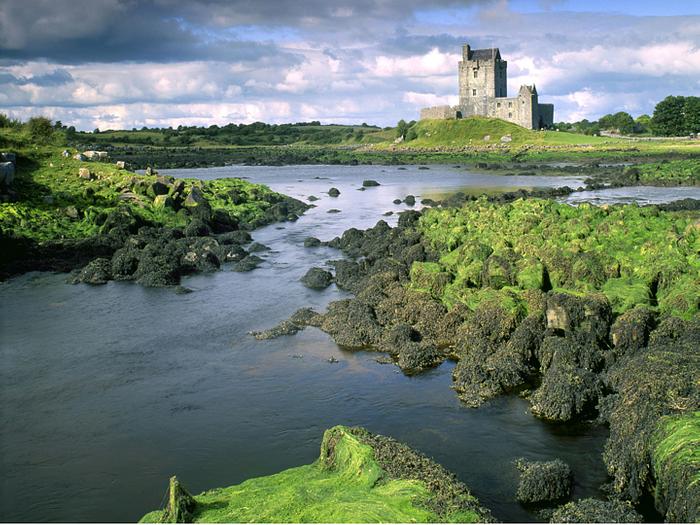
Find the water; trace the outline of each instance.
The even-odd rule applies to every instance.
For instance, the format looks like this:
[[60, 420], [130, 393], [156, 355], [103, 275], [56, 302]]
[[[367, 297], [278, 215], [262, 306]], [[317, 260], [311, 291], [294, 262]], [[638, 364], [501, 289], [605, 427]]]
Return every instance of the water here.
[[[272, 225], [253, 232], [254, 239], [271, 247], [263, 266], [248, 274], [226, 271], [189, 277], [182, 283], [196, 292], [181, 296], [168, 289], [145, 289], [135, 284], [111, 282], [99, 287], [65, 285], [65, 275], [31, 273], [0, 284], [1, 317], [0, 430], [0, 519], [4, 521], [133, 521], [161, 505], [168, 478], [175, 473], [193, 493], [311, 462], [317, 457], [323, 430], [336, 424], [357, 425], [395, 437], [433, 457], [458, 475], [501, 521], [530, 521], [536, 517], [513, 500], [518, 477], [511, 461], [522, 456], [534, 459], [559, 457], [572, 464], [576, 478], [575, 496], [595, 495], [606, 476], [600, 454], [607, 432], [600, 428], [569, 429], [546, 424], [530, 416], [526, 401], [505, 396], [478, 410], [463, 408], [450, 388], [452, 362], [417, 377], [406, 377], [393, 366], [377, 364], [375, 353], [343, 351], [316, 328], [273, 341], [256, 341], [246, 332], [272, 326], [304, 305], [323, 309], [328, 302], [346, 296], [333, 286], [321, 292], [306, 289], [298, 281], [308, 268], [341, 255], [330, 247], [303, 248], [303, 239], [311, 234], [327, 241], [351, 226], [362, 228], [373, 226], [385, 211], [406, 209], [391, 202], [408, 194], [435, 198], [452, 191], [581, 184], [575, 178], [495, 177], [447, 167], [419, 168], [302, 166], [274, 168], [240, 167], [172, 171], [176, 175], [201, 177], [244, 176], [301, 199], [313, 193], [322, 199], [297, 222]], [[357, 191], [363, 179], [377, 179], [383, 186]], [[342, 194], [335, 200], [322, 193], [334, 185]]]

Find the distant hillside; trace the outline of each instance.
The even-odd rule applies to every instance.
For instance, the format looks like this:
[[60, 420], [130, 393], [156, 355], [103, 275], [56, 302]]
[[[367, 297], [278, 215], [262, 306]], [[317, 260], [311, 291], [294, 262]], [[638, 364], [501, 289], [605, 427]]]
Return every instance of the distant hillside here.
[[438, 146], [455, 147], [469, 145], [476, 146], [501, 143], [501, 138], [509, 135], [511, 139], [510, 145], [522, 145], [529, 144], [538, 145], [577, 144], [598, 144], [604, 142], [611, 142], [609, 138], [598, 137], [553, 131], [537, 131], [529, 130], [515, 124], [498, 119], [481, 117], [471, 117], [466, 119], [450, 120], [421, 120], [411, 127], [406, 137], [410, 138], [414, 133], [417, 137], [402, 143], [407, 147], [434, 147]]

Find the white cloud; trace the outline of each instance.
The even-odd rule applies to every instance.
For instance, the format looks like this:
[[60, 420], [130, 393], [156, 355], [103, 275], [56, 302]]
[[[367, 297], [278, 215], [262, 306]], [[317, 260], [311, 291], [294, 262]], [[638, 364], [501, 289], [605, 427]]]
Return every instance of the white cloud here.
[[405, 92], [402, 97], [402, 100], [407, 103], [411, 104], [420, 108], [424, 107], [442, 105], [456, 105], [459, 101], [458, 95], [447, 95], [441, 96], [431, 93]]
[[366, 69], [373, 75], [379, 77], [391, 77], [398, 76], [417, 77], [451, 73], [456, 76], [458, 62], [461, 58], [459, 54], [441, 52], [438, 48], [434, 48], [426, 54], [407, 57], [395, 57], [383, 55], [377, 56], [371, 61], [365, 63]]

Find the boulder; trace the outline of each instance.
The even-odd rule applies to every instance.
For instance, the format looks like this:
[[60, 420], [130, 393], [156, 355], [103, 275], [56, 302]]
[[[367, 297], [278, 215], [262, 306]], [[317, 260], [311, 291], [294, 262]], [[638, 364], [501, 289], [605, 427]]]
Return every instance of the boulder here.
[[415, 196], [411, 195], [407, 195], [404, 200], [403, 202], [409, 206], [411, 206], [415, 205], [416, 201]]
[[82, 179], [89, 180], [93, 180], [95, 179], [95, 175], [91, 172], [89, 168], [84, 167], [80, 167], [82, 168], [79, 168], [78, 176]]
[[269, 247], [263, 244], [257, 242], [253, 242], [248, 248], [248, 251], [252, 253], [257, 252], [269, 251], [270, 249]]
[[503, 143], [509, 143], [513, 141], [511, 134], [508, 134], [501, 137], [500, 140]]
[[197, 186], [193, 186], [183, 204], [187, 207], [195, 207], [202, 204], [206, 204], [207, 202], [201, 191]]
[[231, 270], [237, 272], [245, 272], [253, 270], [258, 266], [264, 261], [260, 257], [253, 255], [248, 255], [237, 263], [232, 266]]
[[172, 198], [168, 195], [160, 194], [155, 197], [153, 203], [154, 207], [159, 208], [167, 208], [174, 209], [174, 202]]
[[109, 155], [108, 152], [104, 151], [86, 150], [82, 154], [85, 158], [89, 160], [102, 160], [107, 159]]
[[307, 237], [304, 241], [304, 247], [317, 247], [321, 245], [321, 241], [317, 238], [313, 237]]
[[636, 512], [630, 503], [618, 500], [605, 501], [592, 498], [588, 498], [567, 503], [557, 508], [553, 513], [550, 520], [551, 523], [642, 523], [644, 520], [642, 516]]
[[529, 461], [521, 459], [516, 461], [516, 466], [521, 473], [516, 496], [521, 503], [543, 503], [560, 500], [568, 497], [571, 493], [573, 477], [569, 465], [558, 459], [544, 462], [538, 461]]
[[325, 289], [333, 282], [333, 275], [329, 272], [320, 268], [314, 267], [309, 270], [301, 279], [301, 282], [307, 287], [313, 289]]
[[319, 198], [313, 195], [311, 195], [306, 199], [310, 202], [314, 202], [318, 200], [319, 200]]
[[125, 169], [126, 165], [125, 161], [117, 161], [116, 163], [116, 167], [119, 169]]
[[80, 161], [84, 161], [87, 160], [87, 157], [80, 153], [78, 153], [73, 156], [73, 159]]
[[397, 198], [397, 199], [392, 200], [393, 204], [398, 205], [402, 203], [402, 200]]
[[153, 196], [168, 195], [170, 188], [169, 186], [160, 181], [154, 181], [149, 187], [148, 193]]
[[104, 258], [99, 258], [92, 261], [82, 269], [79, 275], [73, 279], [72, 284], [82, 283], [92, 284], [95, 285], [104, 284], [111, 279], [111, 260]]
[[337, 188], [333, 187], [328, 190], [328, 195], [332, 197], [338, 197], [340, 194], [340, 192]]
[[363, 187], [375, 187], [380, 185], [381, 184], [374, 180], [364, 180], [362, 184]]

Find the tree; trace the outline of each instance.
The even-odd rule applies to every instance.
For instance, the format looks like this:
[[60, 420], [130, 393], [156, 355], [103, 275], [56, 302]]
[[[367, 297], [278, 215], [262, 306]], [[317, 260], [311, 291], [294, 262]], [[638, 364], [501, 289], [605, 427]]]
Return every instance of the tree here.
[[406, 122], [402, 119], [397, 123], [396, 132], [396, 134], [397, 138], [401, 138], [405, 137], [405, 135], [408, 129], [408, 126]]
[[634, 129], [634, 120], [630, 114], [625, 112], [617, 112], [619, 113], [605, 115], [599, 119], [598, 123], [601, 129], [617, 131], [623, 134], [630, 134]]
[[417, 139], [418, 137], [416, 130], [414, 128], [410, 128], [407, 132], [405, 138], [406, 141], [411, 141]]
[[651, 118], [648, 114], [643, 114], [635, 119], [635, 123], [634, 132], [637, 133], [646, 133], [650, 131], [651, 127]]
[[700, 133], [700, 97], [690, 96], [689, 97], [685, 97], [684, 110], [685, 133], [691, 134], [691, 133], [695, 134]]
[[54, 131], [51, 121], [47, 117], [31, 117], [27, 123], [27, 128], [32, 139], [39, 143], [45, 143], [49, 141]]
[[685, 99], [680, 96], [668, 96], [656, 105], [651, 121], [652, 130], [656, 135], [669, 136], [678, 136], [686, 134], [684, 113]]

